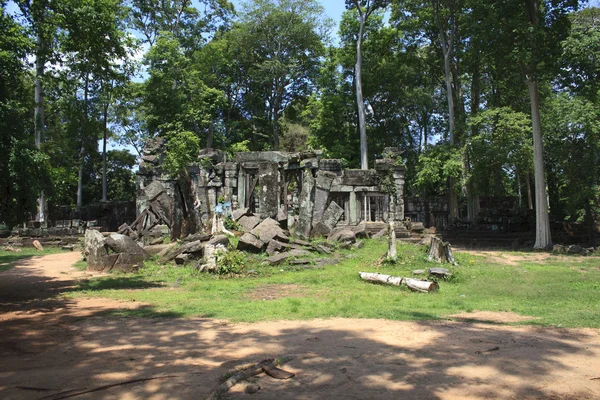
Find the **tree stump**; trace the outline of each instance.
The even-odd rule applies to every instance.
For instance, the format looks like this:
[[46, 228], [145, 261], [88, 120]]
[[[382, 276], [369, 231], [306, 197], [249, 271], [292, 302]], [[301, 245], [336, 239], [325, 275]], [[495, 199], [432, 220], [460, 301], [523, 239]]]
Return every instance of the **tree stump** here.
[[457, 264], [453, 255], [450, 243], [446, 242], [442, 242], [442, 240], [436, 237], [431, 238], [431, 243], [428, 256], [426, 261], [441, 263], [450, 263], [453, 265]]

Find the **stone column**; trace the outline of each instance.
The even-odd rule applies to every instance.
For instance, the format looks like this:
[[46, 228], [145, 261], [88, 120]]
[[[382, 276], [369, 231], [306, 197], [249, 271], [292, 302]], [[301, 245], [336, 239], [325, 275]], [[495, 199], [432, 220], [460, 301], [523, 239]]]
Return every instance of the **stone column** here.
[[261, 218], [277, 218], [279, 199], [279, 164], [272, 162], [259, 163], [259, 178], [258, 185], [260, 186], [260, 190], [255, 194], [259, 196], [260, 214]]
[[304, 170], [302, 186], [299, 200], [300, 204], [298, 221], [295, 232], [295, 235], [305, 240], [309, 239], [312, 227], [312, 220], [314, 208], [315, 190], [315, 179], [310, 168]]
[[320, 222], [325, 209], [333, 181], [337, 177], [334, 173], [326, 171], [318, 171], [316, 178], [316, 184], [314, 204], [313, 215], [313, 223]]
[[349, 194], [349, 214], [348, 218], [350, 226], [351, 225], [356, 225], [358, 224], [357, 207], [357, 197], [355, 192], [353, 191], [352, 190]]

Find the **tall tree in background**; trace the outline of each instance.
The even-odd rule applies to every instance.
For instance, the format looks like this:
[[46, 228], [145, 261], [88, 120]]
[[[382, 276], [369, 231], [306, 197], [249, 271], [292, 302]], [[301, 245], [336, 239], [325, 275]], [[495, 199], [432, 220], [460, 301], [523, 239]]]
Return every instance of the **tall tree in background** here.
[[69, 0], [61, 2], [61, 6], [64, 22], [64, 33], [61, 43], [72, 78], [79, 80], [83, 94], [83, 110], [84, 122], [80, 132], [80, 153], [79, 180], [77, 194], [77, 207], [83, 207], [83, 175], [86, 151], [86, 147], [95, 145], [98, 138], [98, 131], [94, 127], [98, 122], [93, 112], [93, 107], [98, 101], [91, 102], [93, 96], [99, 101], [103, 82], [111, 81], [115, 72], [115, 63], [123, 63], [127, 56], [123, 19], [123, 9], [120, 0]]
[[[30, 26], [35, 38], [35, 90], [34, 97], [35, 101], [34, 118], [35, 146], [40, 149], [45, 130], [44, 77], [46, 64], [50, 59], [54, 39], [56, 32], [56, 26], [53, 20], [54, 14], [53, 10], [54, 6], [52, 0], [18, 0], [17, 2], [22, 14]], [[46, 203], [43, 190], [39, 195], [38, 202], [39, 211], [37, 217], [39, 221], [45, 221], [45, 211]]]
[[357, 37], [356, 48], [355, 82], [359, 124], [360, 140], [360, 149], [361, 169], [368, 169], [368, 153], [367, 144], [366, 121], [366, 114], [363, 94], [362, 79], [363, 45], [365, 26], [369, 18], [376, 10], [387, 6], [389, 2], [385, 0], [346, 0], [346, 9], [356, 9], [358, 15], [359, 25], [359, 31]]

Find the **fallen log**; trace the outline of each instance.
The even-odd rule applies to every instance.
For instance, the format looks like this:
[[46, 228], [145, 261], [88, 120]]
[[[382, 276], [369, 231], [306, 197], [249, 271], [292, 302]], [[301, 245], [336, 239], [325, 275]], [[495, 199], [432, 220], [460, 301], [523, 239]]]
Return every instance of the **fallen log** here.
[[431, 238], [431, 243], [428, 256], [426, 261], [441, 263], [450, 263], [457, 266], [451, 247], [450, 243], [444, 242], [440, 239], [436, 237]]
[[[265, 367], [271, 371], [277, 367], [293, 359], [295, 357], [287, 355], [289, 356], [283, 356], [276, 359], [267, 359], [243, 369], [230, 377], [218, 387], [208, 396], [206, 400], [217, 400], [232, 387], [238, 383], [251, 377], [259, 374], [263, 372], [266, 372]], [[279, 371], [286, 372], [281, 370]]]
[[361, 279], [372, 282], [398, 286], [405, 286], [412, 290], [426, 293], [438, 290], [440, 286], [435, 282], [425, 281], [412, 278], [401, 277], [388, 275], [377, 273], [359, 272]]

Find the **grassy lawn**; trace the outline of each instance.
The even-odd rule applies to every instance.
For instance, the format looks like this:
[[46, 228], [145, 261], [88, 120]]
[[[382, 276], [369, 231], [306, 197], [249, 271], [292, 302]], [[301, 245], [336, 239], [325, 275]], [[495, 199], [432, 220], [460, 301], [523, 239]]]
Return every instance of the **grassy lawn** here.
[[[245, 270], [255, 270], [251, 275], [245, 274], [235, 277], [201, 274], [188, 267], [164, 266], [148, 261], [147, 267], [137, 274], [121, 274], [81, 282], [79, 289], [70, 296], [100, 297], [149, 303], [153, 306], [135, 310], [120, 311], [120, 315], [156, 316], [154, 315], [200, 316], [250, 322], [263, 320], [341, 317], [407, 320], [439, 319], [458, 312], [483, 311], [508, 311], [535, 318], [523, 323], [569, 327], [600, 327], [600, 258], [577, 256], [563, 258], [551, 256], [541, 264], [533, 262], [521, 262], [516, 265], [508, 265], [465, 253], [455, 254], [459, 265], [451, 281], [440, 281], [440, 292], [429, 294], [414, 293], [401, 288], [370, 284], [359, 279], [357, 271], [372, 271], [410, 277], [412, 270], [435, 266], [425, 261], [425, 247], [406, 244], [399, 244], [400, 262], [395, 265], [376, 265], [375, 261], [385, 252], [387, 244], [384, 240], [368, 240], [363, 249], [341, 251], [336, 257], [343, 259], [340, 264], [319, 269], [310, 270], [288, 265], [273, 267], [260, 266], [260, 260], [248, 261]], [[510, 253], [516, 255], [527, 253]]]
[[65, 251], [57, 247], [45, 247], [43, 252], [39, 252], [34, 248], [25, 247], [27, 248], [22, 248], [22, 251], [18, 252], [12, 252], [6, 251], [0, 248], [0, 272], [9, 270], [16, 265], [19, 261], [37, 256], [60, 253]]

